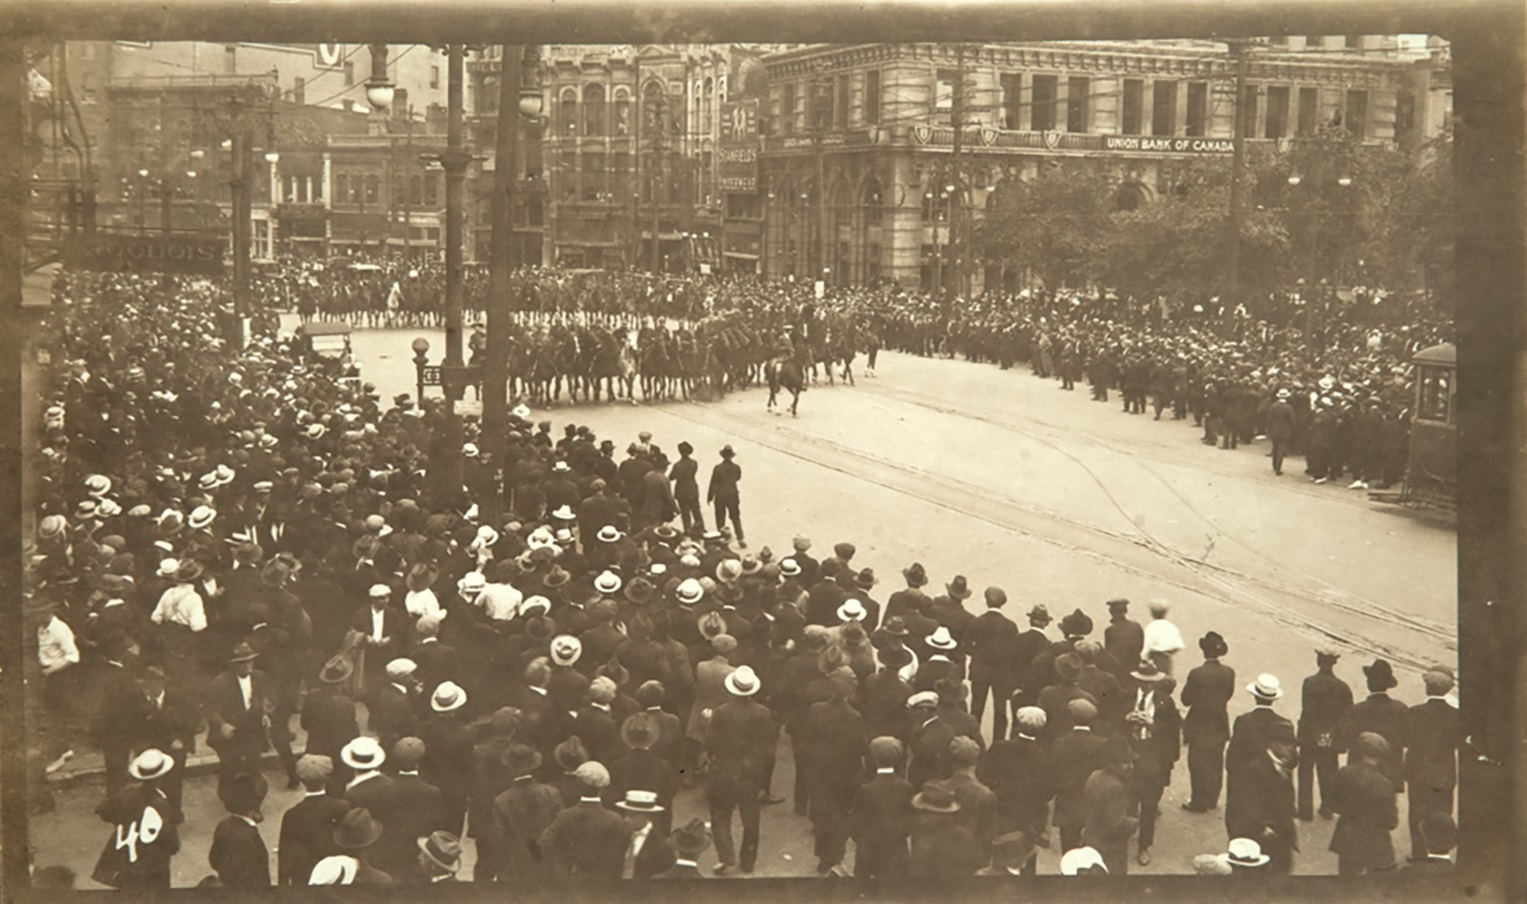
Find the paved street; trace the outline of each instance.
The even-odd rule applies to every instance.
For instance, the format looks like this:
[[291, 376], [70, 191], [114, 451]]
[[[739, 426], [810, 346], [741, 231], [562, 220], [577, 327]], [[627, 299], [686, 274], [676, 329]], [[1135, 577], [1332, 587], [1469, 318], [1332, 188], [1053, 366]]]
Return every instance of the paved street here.
[[[1337, 486], [1312, 486], [1293, 460], [1282, 478], [1271, 474], [1266, 441], [1228, 452], [1200, 445], [1190, 422], [1152, 422], [1149, 415], [1124, 416], [1117, 401], [1097, 403], [1019, 370], [882, 353], [878, 378], [860, 376], [856, 387], [815, 386], [801, 397], [799, 418], [765, 413], [766, 390], [753, 389], [711, 404], [587, 405], [535, 413], [560, 425], [570, 417], [623, 446], [645, 428], [668, 451], [683, 439], [695, 445], [704, 473], [723, 444], [733, 444], [742, 473], [742, 513], [750, 546], [788, 552], [792, 535], [808, 534], [822, 556], [840, 539], [857, 544], [856, 566], [872, 566], [883, 581], [874, 594], [880, 601], [901, 586], [899, 570], [914, 560], [925, 564], [936, 589], [960, 572], [978, 589], [994, 584], [1007, 589], [1011, 614], [1044, 602], [1057, 617], [1080, 606], [1102, 627], [1108, 598], [1129, 597], [1142, 621], [1147, 599], [1166, 598], [1189, 646], [1176, 663], [1179, 676], [1199, 661], [1195, 640], [1211, 628], [1226, 636], [1240, 685], [1271, 671], [1291, 690], [1279, 711], [1297, 718], [1299, 680], [1314, 670], [1313, 647], [1327, 640], [1347, 651], [1338, 671], [1362, 696], [1360, 665], [1379, 654], [1394, 662], [1402, 684], [1393, 694], [1409, 704], [1421, 701], [1420, 667], [1456, 660], [1456, 537], [1451, 528]], [[59, 812], [33, 820], [38, 865], [65, 862], [80, 873], [82, 887], [109, 828], [93, 816], [100, 789], [80, 786], [58, 795]], [[1180, 763], [1163, 802], [1153, 864], [1140, 873], [1186, 873], [1195, 854], [1224, 850], [1223, 814], [1186, 815], [1187, 767]], [[426, 334], [437, 362], [444, 346], [441, 333], [361, 331], [353, 337], [358, 361], [385, 401], [414, 387], [409, 341]], [[760, 876], [809, 875], [814, 865], [808, 822], [783, 805], [766, 808]], [[189, 781], [183, 853], [176, 859], [175, 884], [193, 884], [207, 874], [206, 850], [220, 813], [209, 777]], [[1303, 823], [1298, 873], [1334, 873], [1334, 856], [1325, 852], [1332, 823]], [[298, 795], [272, 787], [264, 835], [273, 848], [280, 815]], [[688, 791], [679, 801], [678, 820], [701, 814], [704, 800]], [[775, 792], [789, 794], [791, 774], [786, 743], [775, 779]], [[1055, 873], [1059, 851], [1041, 852], [1040, 871]], [[1231, 718], [1250, 707], [1243, 693], [1232, 702]], [[1402, 821], [1395, 846], [1409, 847]]]

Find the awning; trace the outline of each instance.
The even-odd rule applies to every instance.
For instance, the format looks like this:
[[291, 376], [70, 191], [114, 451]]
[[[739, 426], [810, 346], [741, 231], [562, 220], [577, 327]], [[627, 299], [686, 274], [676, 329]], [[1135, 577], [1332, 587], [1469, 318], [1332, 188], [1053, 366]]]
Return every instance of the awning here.
[[760, 259], [760, 255], [742, 252], [726, 251], [722, 253], [725, 257], [756, 261]]

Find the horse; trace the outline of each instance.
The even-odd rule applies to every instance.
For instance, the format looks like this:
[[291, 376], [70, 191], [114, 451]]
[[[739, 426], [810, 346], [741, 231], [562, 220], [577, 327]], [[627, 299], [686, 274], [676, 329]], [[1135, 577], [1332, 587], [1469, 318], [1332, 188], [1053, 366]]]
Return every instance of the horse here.
[[792, 392], [792, 403], [790, 410], [792, 417], [797, 416], [797, 408], [800, 395], [806, 389], [805, 372], [798, 360], [792, 357], [780, 357], [769, 360], [765, 366], [765, 374], [769, 388], [769, 395], [766, 405], [766, 411], [775, 409], [777, 404], [777, 393], [782, 386]]

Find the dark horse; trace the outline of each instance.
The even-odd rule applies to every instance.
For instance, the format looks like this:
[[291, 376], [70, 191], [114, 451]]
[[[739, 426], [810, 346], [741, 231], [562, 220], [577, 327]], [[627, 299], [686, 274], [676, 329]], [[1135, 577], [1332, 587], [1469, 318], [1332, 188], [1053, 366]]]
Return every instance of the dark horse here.
[[789, 410], [793, 417], [797, 415], [797, 408], [800, 394], [805, 388], [805, 372], [800, 362], [795, 357], [782, 357], [769, 360], [765, 367], [765, 374], [769, 388], [769, 396], [765, 410], [773, 410], [777, 404], [777, 393], [782, 386], [792, 392], [792, 404]]

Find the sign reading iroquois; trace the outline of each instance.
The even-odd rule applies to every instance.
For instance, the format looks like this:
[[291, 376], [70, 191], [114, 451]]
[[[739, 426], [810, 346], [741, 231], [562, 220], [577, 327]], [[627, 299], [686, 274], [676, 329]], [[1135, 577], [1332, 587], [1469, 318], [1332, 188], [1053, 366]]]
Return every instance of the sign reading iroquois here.
[[217, 239], [146, 235], [98, 235], [74, 240], [65, 245], [63, 259], [69, 269], [172, 273], [195, 275], [221, 275], [224, 271], [225, 242]]

